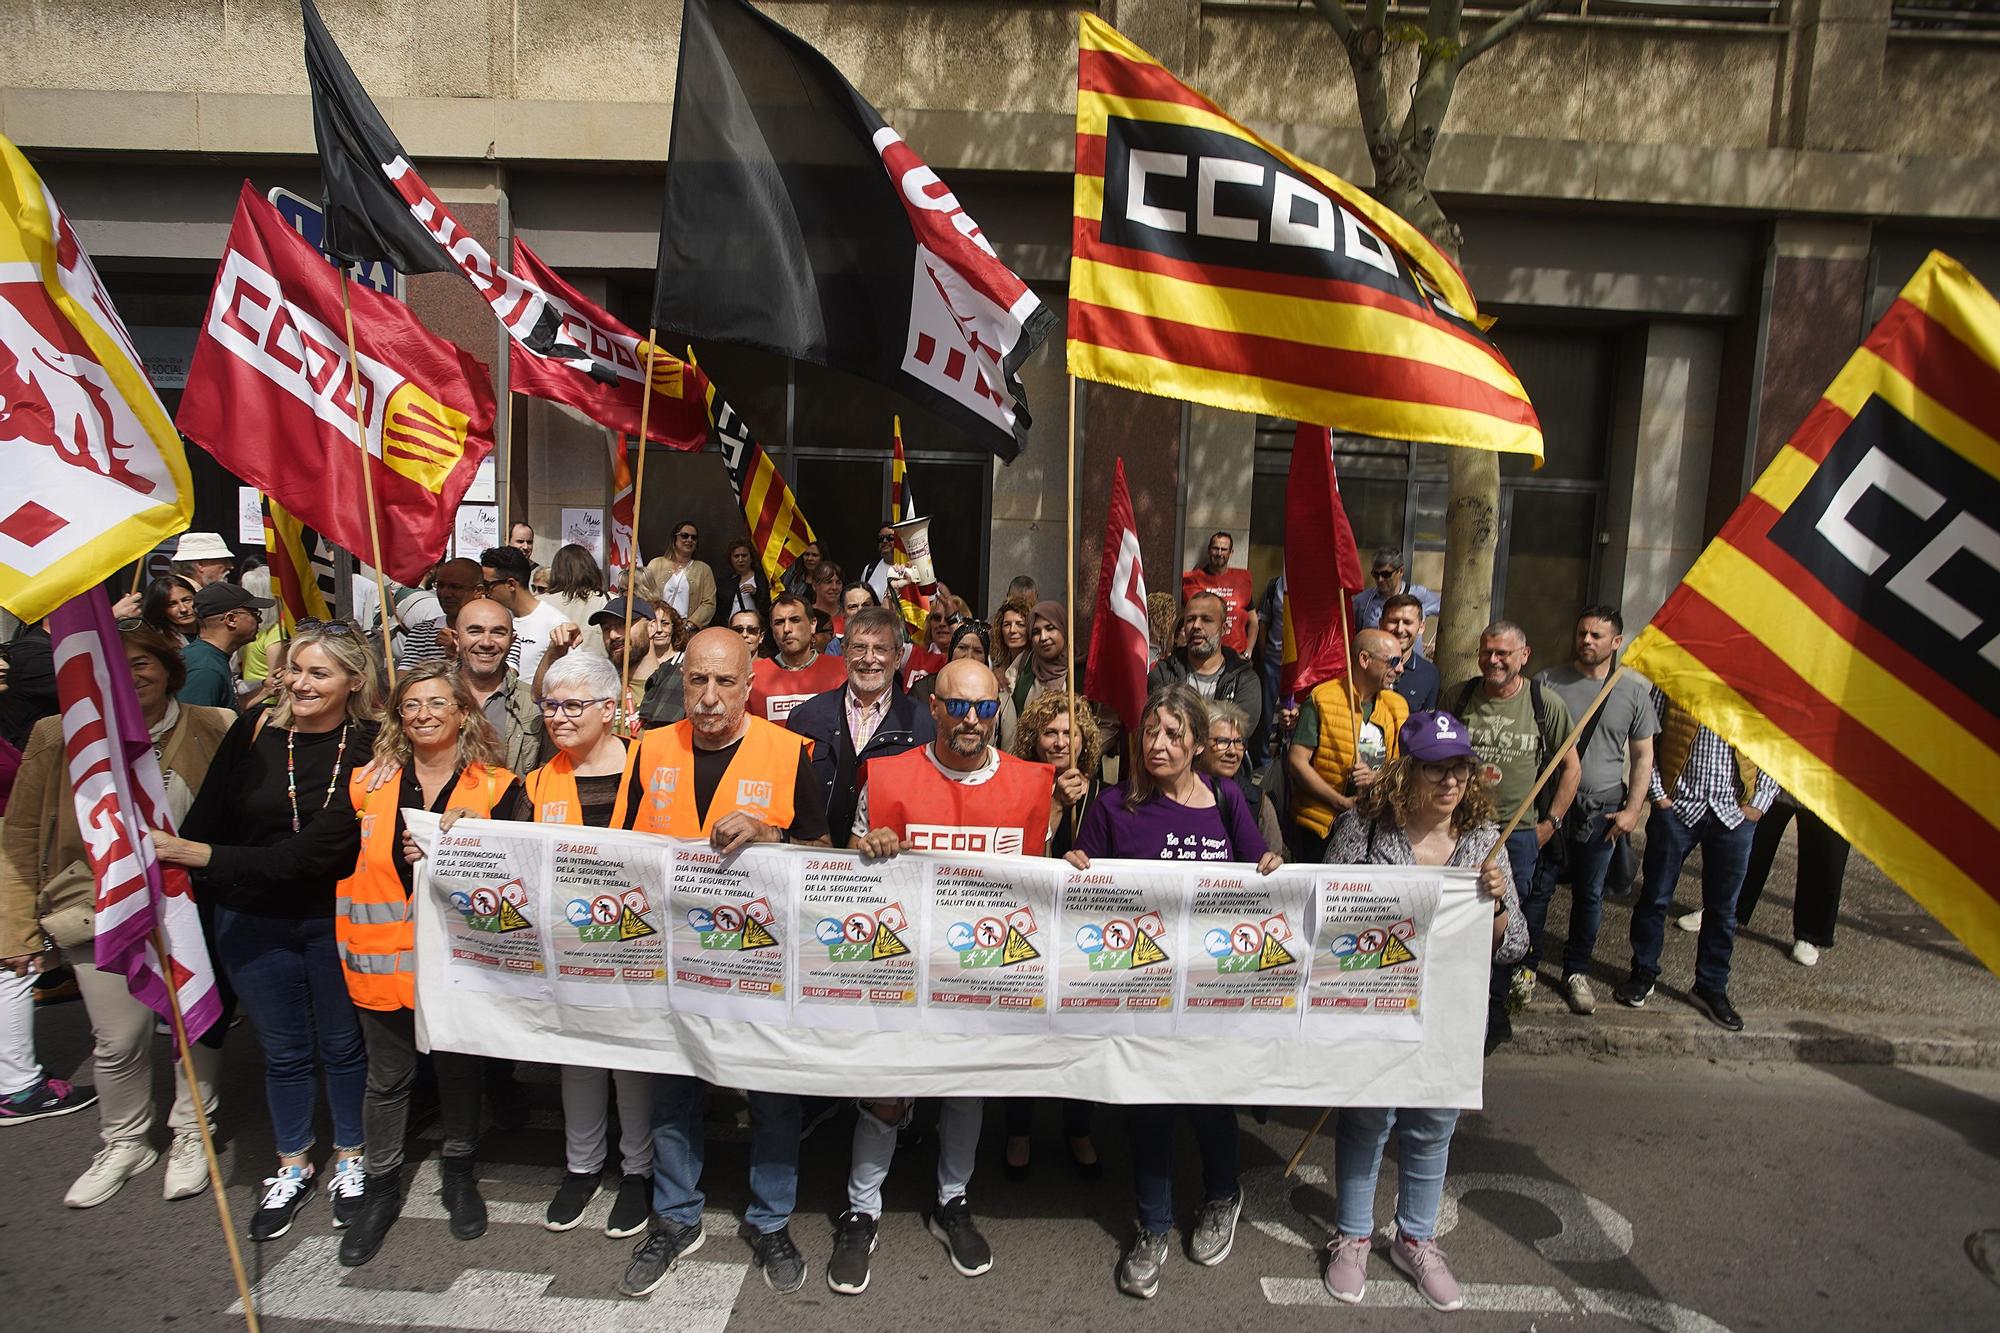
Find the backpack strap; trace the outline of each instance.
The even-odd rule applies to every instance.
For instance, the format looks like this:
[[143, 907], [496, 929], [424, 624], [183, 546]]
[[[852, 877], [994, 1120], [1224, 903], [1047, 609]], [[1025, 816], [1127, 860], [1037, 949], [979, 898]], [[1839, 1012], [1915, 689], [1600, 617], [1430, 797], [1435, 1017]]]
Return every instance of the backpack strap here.
[[1452, 712], [1462, 721], [1465, 715], [1465, 711], [1480, 683], [1480, 679], [1475, 677], [1464, 684], [1458, 696]]

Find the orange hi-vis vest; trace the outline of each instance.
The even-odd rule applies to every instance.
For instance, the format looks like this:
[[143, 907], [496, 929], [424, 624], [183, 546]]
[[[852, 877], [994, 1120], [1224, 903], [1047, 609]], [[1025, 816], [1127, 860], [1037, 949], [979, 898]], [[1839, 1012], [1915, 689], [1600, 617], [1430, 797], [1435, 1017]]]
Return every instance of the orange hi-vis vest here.
[[581, 825], [583, 821], [580, 797], [574, 774], [574, 766], [568, 755], [560, 752], [550, 762], [532, 771], [524, 780], [524, 787], [532, 807], [535, 822]]
[[[722, 818], [740, 810], [780, 830], [789, 829], [795, 815], [797, 796], [794, 788], [806, 739], [761, 718], [746, 715], [747, 728], [714, 793], [705, 818], [697, 818], [695, 797], [693, 727], [691, 719], [647, 730], [631, 748], [612, 821], [613, 826], [686, 839], [705, 838]], [[635, 789], [643, 787], [636, 810], [632, 808]]]
[[[358, 767], [350, 777], [349, 796], [360, 825], [360, 849], [354, 872], [337, 885], [335, 928], [341, 964], [351, 999], [360, 1008], [383, 1011], [414, 1007], [414, 923], [410, 900], [396, 871], [396, 860], [401, 854], [396, 833], [400, 780], [388, 781], [371, 793], [366, 790], [369, 773]], [[487, 817], [515, 779], [507, 769], [470, 765], [458, 776], [447, 807], [467, 809], [476, 817]]]
[[795, 708], [816, 694], [841, 687], [846, 681], [846, 666], [843, 658], [821, 653], [803, 668], [787, 668], [775, 658], [759, 658], [753, 661], [751, 692], [747, 711], [752, 715], [782, 726]]
[[1053, 766], [998, 752], [999, 767], [991, 777], [978, 784], [956, 781], [939, 771], [925, 746], [890, 757], [868, 760], [867, 800], [869, 825], [894, 831], [906, 850], [935, 852], [1044, 855], [1055, 772]]

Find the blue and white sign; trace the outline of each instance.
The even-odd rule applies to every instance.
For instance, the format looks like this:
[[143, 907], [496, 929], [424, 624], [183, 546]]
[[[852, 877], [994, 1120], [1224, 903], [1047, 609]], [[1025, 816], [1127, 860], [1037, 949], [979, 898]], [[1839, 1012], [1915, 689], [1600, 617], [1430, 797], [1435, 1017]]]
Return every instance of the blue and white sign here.
[[[319, 204], [283, 189], [274, 187], [268, 191], [267, 198], [290, 226], [324, 255], [324, 219]], [[384, 261], [376, 260], [350, 266], [350, 275], [354, 281], [399, 300], [404, 298], [404, 278]], [[327, 256], [329, 263], [337, 262]]]

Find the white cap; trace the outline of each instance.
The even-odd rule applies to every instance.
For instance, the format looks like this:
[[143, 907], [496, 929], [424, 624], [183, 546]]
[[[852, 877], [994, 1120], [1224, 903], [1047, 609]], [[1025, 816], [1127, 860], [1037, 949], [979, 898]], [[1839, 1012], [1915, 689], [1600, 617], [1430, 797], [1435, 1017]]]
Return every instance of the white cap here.
[[234, 554], [219, 534], [206, 532], [187, 532], [182, 534], [170, 561], [177, 563], [208, 560], [235, 560]]

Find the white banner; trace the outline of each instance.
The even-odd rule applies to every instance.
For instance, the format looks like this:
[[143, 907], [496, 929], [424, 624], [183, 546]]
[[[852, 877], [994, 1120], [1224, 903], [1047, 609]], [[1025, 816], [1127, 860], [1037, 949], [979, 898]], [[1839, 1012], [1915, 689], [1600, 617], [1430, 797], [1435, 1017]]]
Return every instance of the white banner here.
[[434, 815], [407, 811], [412, 832], [431, 852], [416, 877], [418, 1017], [427, 1047], [550, 1063], [694, 1074], [722, 1086], [838, 1096], [1055, 1095], [1109, 1103], [1197, 1102], [1284, 1105], [1479, 1106], [1492, 916], [1470, 870], [1290, 865], [1269, 877], [1232, 864], [1101, 861], [1081, 873], [1054, 859], [911, 854], [872, 863], [851, 852], [760, 845], [723, 859], [706, 846], [622, 831], [464, 820], [440, 838]]

